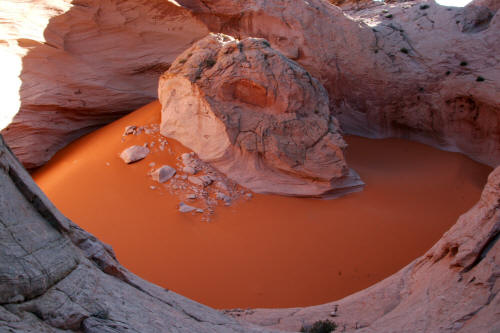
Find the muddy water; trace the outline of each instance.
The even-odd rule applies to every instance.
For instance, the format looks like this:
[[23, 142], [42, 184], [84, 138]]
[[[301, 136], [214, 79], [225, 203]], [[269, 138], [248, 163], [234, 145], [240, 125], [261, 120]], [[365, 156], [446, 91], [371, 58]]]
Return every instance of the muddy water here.
[[152, 190], [153, 181], [146, 175], [151, 162], [173, 165], [177, 156], [187, 150], [173, 140], [168, 140], [172, 155], [167, 152], [154, 152], [141, 162], [126, 166], [117, 155], [127, 146], [152, 141], [147, 135], [129, 136], [122, 142], [121, 135], [125, 126], [160, 123], [159, 104], [155, 102], [75, 142], [60, 152], [44, 167], [34, 174], [35, 180], [61, 211], [78, 224], [114, 247], [120, 261], [128, 268], [144, 278], [205, 304], [218, 308], [251, 307], [287, 307], [312, 305], [334, 300], [366, 287], [394, 273], [430, 248], [455, 221], [477, 201], [490, 169], [458, 154], [440, 151], [420, 144], [396, 139], [372, 140], [348, 136], [349, 147], [347, 157], [350, 166], [358, 171], [367, 185], [365, 191], [334, 200], [300, 199], [257, 194], [249, 201], [243, 200], [230, 207], [219, 207], [211, 223], [202, 222], [198, 216], [178, 213], [176, 207], [180, 200], [166, 191]]

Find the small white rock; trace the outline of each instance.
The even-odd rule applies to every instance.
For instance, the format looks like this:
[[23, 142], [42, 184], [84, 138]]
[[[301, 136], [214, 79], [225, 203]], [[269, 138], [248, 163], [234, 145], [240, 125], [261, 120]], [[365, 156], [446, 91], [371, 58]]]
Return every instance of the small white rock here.
[[120, 158], [126, 163], [128, 164], [141, 160], [146, 157], [149, 153], [150, 152], [148, 148], [143, 146], [134, 145], [126, 149], [120, 154]]
[[163, 165], [163, 166], [159, 168], [152, 173], [152, 179], [160, 183], [163, 183], [167, 181], [171, 178], [176, 174], [176, 170], [173, 168], [167, 165]]
[[183, 213], [187, 213], [196, 210], [196, 208], [188, 205], [183, 202], [182, 201], [179, 205], [179, 211]]
[[187, 174], [192, 175], [196, 174], [196, 170], [192, 167], [190, 166], [186, 166], [183, 168], [183, 172]]
[[201, 186], [205, 186], [203, 187], [210, 185], [213, 181], [211, 177], [206, 175], [204, 176], [197, 177], [191, 176], [188, 177], [188, 181], [195, 185]]
[[122, 136], [126, 136], [131, 134], [135, 134], [137, 129], [137, 126], [131, 125], [130, 125], [126, 127], [125, 128], [124, 132]]
[[191, 155], [189, 153], [185, 153], [181, 155], [181, 159], [182, 159], [184, 163], [189, 162], [191, 159]]
[[216, 187], [220, 189], [225, 191], [229, 191], [229, 190], [226, 184], [222, 182], [217, 182], [216, 185]]
[[217, 192], [216, 195], [216, 199], [221, 200], [226, 202], [226, 203], [231, 201], [230, 197], [221, 192]]

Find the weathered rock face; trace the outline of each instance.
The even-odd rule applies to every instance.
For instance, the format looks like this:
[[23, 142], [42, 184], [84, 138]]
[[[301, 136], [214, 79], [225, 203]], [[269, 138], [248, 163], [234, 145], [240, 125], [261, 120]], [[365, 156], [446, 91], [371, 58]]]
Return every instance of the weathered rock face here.
[[201, 159], [210, 163], [240, 184], [258, 192], [306, 196], [338, 195], [359, 189], [363, 184], [357, 175], [347, 167], [343, 154], [346, 145], [342, 138], [336, 119], [330, 116], [327, 93], [320, 83], [298, 65], [270, 47], [266, 40], [250, 38], [238, 41], [223, 35], [209, 35], [179, 56], [170, 69], [160, 78], [159, 97], [162, 104], [161, 134], [174, 138], [195, 151]]
[[60, 332], [68, 330], [87, 333], [116, 332], [225, 332], [271, 332], [271, 330], [241, 324], [221, 313], [142, 280], [129, 272], [118, 263], [111, 248], [83, 230], [61, 215], [40, 190], [3, 142], [0, 135], [0, 332]]
[[288, 309], [262, 309], [230, 312], [242, 320], [269, 327], [291, 330], [297, 330], [305, 323], [312, 323], [318, 320], [330, 319], [338, 323], [341, 332], [486, 332], [491, 333], [500, 331], [500, 297], [499, 288], [500, 266], [500, 177], [500, 167], [497, 167], [490, 175], [479, 202], [469, 211], [461, 216], [455, 225], [425, 254], [397, 273], [373, 286], [336, 302], [311, 307]]
[[179, 0], [180, 3], [193, 10], [213, 31], [222, 32], [239, 38], [260, 37], [267, 39], [273, 47], [297, 62], [323, 83], [329, 94], [331, 107], [346, 132], [369, 137], [385, 137], [396, 136], [419, 141], [449, 150], [462, 152], [479, 161], [496, 167], [500, 162], [500, 64], [497, 56], [500, 52], [500, 15], [495, 1], [481, 0], [464, 8], [446, 8], [429, 1], [410, 1], [374, 6], [358, 11], [344, 11], [323, 0], [285, 2], [281, 0], [228, 1], [224, 0]]
[[166, 70], [177, 56], [195, 41], [205, 36], [208, 32], [207, 28], [188, 11], [172, 1], [148, 0], [74, 0], [20, 1], [5, 0], [0, 2], [0, 54], [2, 58], [0, 69], [8, 79], [2, 79], [5, 85], [0, 92], [3, 106], [0, 127], [5, 138], [25, 166], [31, 168], [43, 164], [59, 149], [72, 140], [155, 99], [158, 76]]

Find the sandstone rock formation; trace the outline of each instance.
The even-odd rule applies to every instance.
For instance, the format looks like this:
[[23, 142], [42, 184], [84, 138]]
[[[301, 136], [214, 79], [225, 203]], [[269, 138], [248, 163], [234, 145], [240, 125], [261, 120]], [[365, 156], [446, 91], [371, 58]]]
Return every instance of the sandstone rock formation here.
[[497, 167], [490, 175], [479, 201], [471, 210], [461, 216], [455, 225], [425, 254], [395, 274], [373, 286], [336, 302], [305, 308], [240, 310], [227, 312], [242, 320], [268, 327], [290, 330], [298, 330], [305, 323], [310, 324], [318, 320], [330, 319], [338, 323], [340, 332], [412, 332], [479, 332], [492, 333], [500, 331], [500, 241], [500, 167]]
[[186, 9], [171, 1], [129, 0], [63, 0], [29, 1], [1, 0], [0, 5], [0, 70], [3, 76], [0, 92], [2, 107], [0, 128], [6, 140], [26, 167], [32, 168], [45, 163], [55, 152], [74, 139], [155, 99], [158, 78], [181, 52], [208, 33], [208, 29]]
[[244, 332], [269, 332], [271, 330], [243, 325], [215, 310], [194, 302], [168, 290], [151, 284], [130, 273], [118, 263], [111, 248], [65, 218], [49, 201], [5, 145], [0, 135], [0, 332], [62, 332], [75, 331], [87, 333], [118, 332], [197, 332], [201, 333]]
[[181, 54], [166, 73], [160, 77], [159, 96], [162, 107], [161, 134], [174, 138], [195, 151], [202, 160], [210, 163], [240, 184], [258, 192], [305, 196], [340, 195], [360, 189], [364, 185], [354, 171], [349, 170], [344, 159], [343, 151], [346, 145], [340, 133], [338, 122], [330, 115], [327, 95], [322, 85], [306, 71], [269, 46], [268, 42], [262, 39], [247, 38], [239, 42], [225, 35], [209, 35]]
[[[178, 0], [186, 9], [171, 1], [131, 0], [66, 0], [24, 1], [4, 0], [0, 2], [0, 66], [5, 79], [0, 82], [0, 97], [4, 107], [0, 115], [4, 134], [26, 167], [37, 167], [70, 140], [156, 97], [156, 78], [169, 67], [178, 54], [211, 31], [227, 33], [237, 38], [265, 37], [275, 49], [297, 62], [324, 85], [330, 98], [330, 112], [338, 118], [345, 132], [371, 137], [399, 136], [464, 153], [491, 166], [500, 164], [500, 58], [500, 19], [498, 0], [477, 0], [465, 8], [445, 8], [429, 0], [362, 6], [363, 10], [344, 11], [322, 0], [285, 2], [281, 0]], [[152, 332], [166, 330], [181, 332], [237, 332], [269, 330], [245, 327], [213, 310], [143, 281], [119, 265], [110, 248], [63, 217], [50, 203], [0, 140], [0, 330], [54, 332], [62, 330]], [[297, 330], [303, 324], [330, 317], [340, 324], [340, 330], [362, 332], [499, 332], [499, 273], [500, 169], [495, 169], [479, 203], [460, 218], [456, 225], [426, 254], [391, 277], [370, 288], [333, 303], [308, 308], [236, 311], [230, 313], [244, 320], [269, 327]], [[233, 87], [244, 103], [267, 103], [264, 94], [244, 95], [245, 84]], [[200, 75], [201, 82], [209, 79], [210, 67]]]
[[372, 6], [364, 10], [344, 11], [323, 0], [295, 1], [291, 3], [278, 0], [229, 1], [225, 0], [178, 0], [181, 4], [192, 9], [214, 32], [221, 32], [241, 39], [247, 37], [261, 37], [267, 39], [273, 47], [297, 62], [323, 83], [329, 94], [332, 113], [337, 116], [344, 130], [348, 133], [369, 137], [401, 137], [419, 141], [449, 150], [462, 152], [479, 161], [494, 166], [500, 163], [500, 61], [496, 55], [500, 54], [500, 15], [496, 1], [478, 0], [464, 8], [447, 8], [430, 1], [408, 1]]

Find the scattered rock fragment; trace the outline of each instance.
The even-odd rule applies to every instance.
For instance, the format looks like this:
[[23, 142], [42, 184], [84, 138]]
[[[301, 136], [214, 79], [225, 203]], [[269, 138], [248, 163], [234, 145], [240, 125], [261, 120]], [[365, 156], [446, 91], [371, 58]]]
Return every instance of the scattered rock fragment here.
[[186, 166], [183, 168], [183, 172], [190, 175], [194, 175], [196, 174], [196, 170], [192, 167], [190, 166]]
[[193, 177], [195, 176], [190, 176], [188, 177], [188, 181], [195, 185], [202, 186], [204, 187], [209, 185], [212, 184], [213, 180], [210, 176], [204, 175], [205, 176]]
[[126, 127], [122, 136], [133, 135], [133, 134], [135, 135], [137, 131], [137, 126], [131, 125], [130, 125]]
[[221, 190], [225, 191], [229, 191], [229, 189], [227, 185], [223, 182], [217, 182], [216, 185], [216, 187], [220, 189]]
[[183, 202], [182, 201], [179, 205], [179, 211], [183, 213], [188, 213], [193, 211], [197, 209], [198, 208], [193, 207], [188, 205]]
[[230, 203], [231, 202], [231, 198], [225, 194], [221, 192], [217, 192], [216, 197], [219, 200], [221, 200], [227, 203]]
[[143, 146], [134, 145], [126, 149], [120, 154], [120, 158], [126, 163], [128, 164], [141, 160], [146, 157], [149, 153], [150, 152], [148, 148]]
[[159, 168], [152, 173], [152, 179], [160, 183], [163, 183], [167, 181], [171, 178], [176, 174], [176, 169], [173, 168], [167, 165], [163, 165], [163, 166]]

